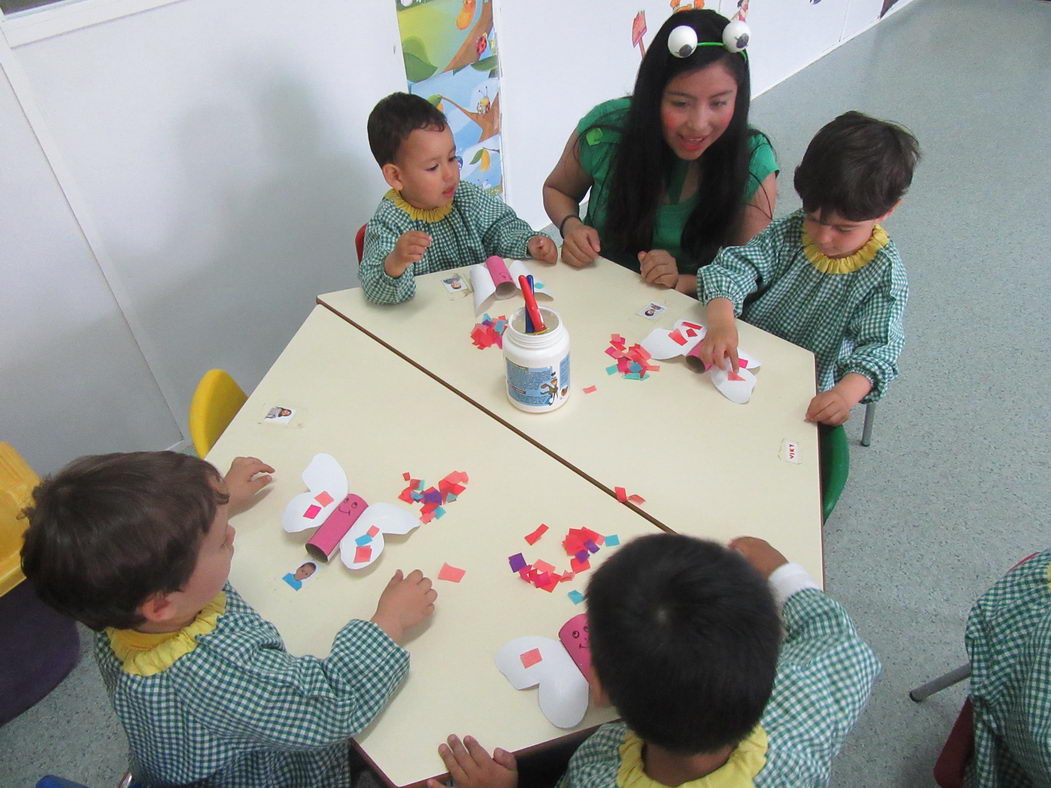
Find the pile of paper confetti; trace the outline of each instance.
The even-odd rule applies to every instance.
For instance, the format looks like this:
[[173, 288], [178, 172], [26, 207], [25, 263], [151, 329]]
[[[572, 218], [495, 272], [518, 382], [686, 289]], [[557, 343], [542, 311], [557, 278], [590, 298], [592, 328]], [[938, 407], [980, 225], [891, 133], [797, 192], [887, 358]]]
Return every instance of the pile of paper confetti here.
[[[599, 551], [601, 545], [614, 546], [620, 543], [616, 535], [604, 536], [586, 528], [570, 528], [562, 544], [570, 560], [569, 571], [559, 572], [555, 566], [543, 560], [528, 563], [521, 552], [508, 557], [510, 569], [519, 575], [522, 580], [550, 593], [561, 583], [573, 580], [576, 575], [590, 568], [590, 556]], [[543, 524], [524, 538], [531, 545], [535, 544], [549, 528]], [[583, 600], [583, 595], [576, 590], [569, 592], [570, 597], [576, 604]]]
[[495, 319], [485, 312], [481, 323], [475, 324], [470, 334], [473, 344], [480, 349], [484, 349], [493, 345], [502, 348], [502, 336], [507, 326], [507, 318], [503, 314]]
[[645, 380], [650, 376], [646, 373], [659, 371], [660, 365], [650, 363], [651, 355], [638, 342], [627, 349], [625, 340], [620, 334], [612, 334], [609, 347], [604, 352], [616, 360], [616, 364], [607, 367], [606, 372], [611, 375], [620, 372], [625, 379], [640, 380]]
[[437, 487], [425, 487], [425, 482], [419, 479], [415, 479], [407, 472], [403, 473], [403, 479], [410, 483], [402, 491], [398, 497], [408, 503], [418, 502], [422, 504], [420, 518], [423, 523], [428, 523], [435, 519], [439, 519], [446, 514], [445, 505], [456, 500], [466, 488], [469, 479], [467, 474], [462, 471], [453, 471], [440, 480]]

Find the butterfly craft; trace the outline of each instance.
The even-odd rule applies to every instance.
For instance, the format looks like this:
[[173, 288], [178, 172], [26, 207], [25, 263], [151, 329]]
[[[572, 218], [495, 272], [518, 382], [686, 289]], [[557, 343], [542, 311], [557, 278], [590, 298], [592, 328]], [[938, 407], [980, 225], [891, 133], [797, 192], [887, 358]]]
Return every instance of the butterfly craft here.
[[350, 569], [362, 569], [373, 563], [384, 552], [384, 534], [404, 535], [420, 525], [420, 520], [410, 512], [388, 503], [369, 504], [360, 496], [348, 492], [349, 485], [345, 472], [337, 460], [329, 454], [319, 453], [314, 456], [301, 476], [309, 491], [295, 496], [285, 508], [282, 519], [283, 530], [293, 533], [313, 528], [318, 529], [306, 544], [306, 550], [314, 558], [327, 563], [338, 549], [342, 562]]
[[656, 328], [640, 343], [653, 359], [662, 360], [683, 356], [688, 368], [706, 373], [716, 389], [728, 399], [737, 404], [744, 404], [749, 401], [757, 381], [753, 371], [760, 368], [760, 361], [738, 347], [739, 372], [704, 363], [700, 358], [698, 351], [707, 329], [701, 324], [681, 319], [676, 322], [671, 330]]
[[[489, 257], [485, 262], [471, 266], [468, 270], [474, 297], [475, 314], [477, 315], [489, 309], [495, 301], [510, 298], [520, 292], [519, 276], [530, 277], [530, 271], [522, 260], [512, 260], [508, 265], [503, 258], [494, 255]], [[549, 301], [554, 299], [550, 293], [544, 290], [544, 285], [538, 279], [534, 279], [535, 296]]]
[[587, 711], [589, 700], [590, 651], [586, 613], [581, 613], [573, 617], [560, 628], [558, 640], [539, 636], [527, 636], [514, 639], [501, 647], [496, 656], [496, 664], [515, 689], [526, 689], [539, 685], [538, 698], [540, 709], [552, 724], [560, 728], [572, 728], [582, 720]]

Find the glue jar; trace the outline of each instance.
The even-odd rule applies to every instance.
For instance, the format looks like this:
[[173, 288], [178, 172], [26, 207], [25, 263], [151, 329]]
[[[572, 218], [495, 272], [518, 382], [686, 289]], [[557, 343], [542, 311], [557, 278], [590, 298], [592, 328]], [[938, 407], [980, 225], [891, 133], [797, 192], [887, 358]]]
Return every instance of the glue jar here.
[[526, 412], [541, 413], [555, 410], [567, 400], [570, 389], [570, 342], [568, 332], [558, 313], [545, 307], [539, 307], [545, 327], [543, 332], [528, 334], [525, 330], [525, 309], [520, 309], [513, 315], [503, 336], [503, 350], [506, 367], [506, 389], [508, 398], [514, 406]]

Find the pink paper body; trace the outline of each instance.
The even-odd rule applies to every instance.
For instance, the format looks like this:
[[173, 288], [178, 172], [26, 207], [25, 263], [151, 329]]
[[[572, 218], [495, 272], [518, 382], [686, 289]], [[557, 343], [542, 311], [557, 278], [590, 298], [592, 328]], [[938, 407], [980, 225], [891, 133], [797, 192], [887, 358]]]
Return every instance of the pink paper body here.
[[314, 558], [326, 562], [332, 557], [338, 547], [340, 542], [368, 506], [364, 499], [354, 494], [349, 494], [340, 503], [306, 544], [307, 552]]
[[486, 260], [485, 264], [490, 273], [495, 287], [498, 294], [502, 296], [506, 296], [516, 288], [511, 275], [503, 258], [493, 255]]
[[559, 639], [586, 680], [590, 678], [590, 648], [586, 613], [581, 613], [568, 620], [559, 631]]

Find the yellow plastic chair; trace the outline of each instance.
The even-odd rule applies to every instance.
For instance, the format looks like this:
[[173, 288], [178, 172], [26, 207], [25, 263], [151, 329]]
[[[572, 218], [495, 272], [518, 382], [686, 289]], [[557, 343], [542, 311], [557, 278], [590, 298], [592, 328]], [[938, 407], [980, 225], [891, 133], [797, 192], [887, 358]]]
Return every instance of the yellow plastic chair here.
[[213, 369], [205, 373], [198, 384], [191, 402], [189, 413], [189, 423], [190, 437], [199, 456], [203, 458], [209, 451], [243, 405], [247, 397], [241, 388], [225, 370]]
[[13, 447], [0, 441], [0, 596], [5, 595], [26, 578], [21, 570], [20, 555], [24, 532], [28, 526], [28, 520], [20, 516], [22, 509], [30, 503], [33, 489], [39, 484], [40, 479]]

